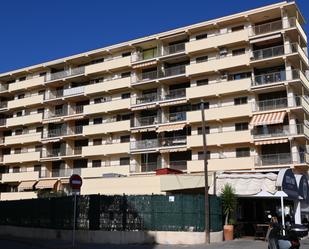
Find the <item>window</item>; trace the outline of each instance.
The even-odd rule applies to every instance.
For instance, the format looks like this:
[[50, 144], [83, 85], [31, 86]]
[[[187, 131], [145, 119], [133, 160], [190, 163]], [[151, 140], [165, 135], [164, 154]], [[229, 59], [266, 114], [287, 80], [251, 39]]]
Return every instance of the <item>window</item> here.
[[131, 118], [131, 114], [130, 113], [128, 114], [117, 115], [117, 116], [116, 120], [119, 121], [130, 120]]
[[126, 53], [122, 53], [122, 57], [126, 57], [131, 56], [131, 52], [124, 52]]
[[41, 165], [34, 165], [34, 171], [36, 172], [40, 172], [41, 170]]
[[244, 25], [240, 25], [238, 26], [232, 27], [231, 30], [233, 32], [239, 31], [244, 29]]
[[250, 155], [250, 148], [248, 147], [244, 147], [246, 148], [236, 148], [236, 157], [249, 157]]
[[15, 148], [14, 150], [14, 154], [21, 154], [21, 148]]
[[45, 94], [45, 90], [39, 90], [38, 93], [38, 95], [44, 95]]
[[41, 152], [43, 147], [42, 145], [36, 145], [35, 148], [35, 152]]
[[201, 79], [196, 81], [197, 86], [208, 85], [209, 83], [209, 79]]
[[93, 139], [93, 144], [94, 146], [98, 145], [102, 145], [102, 139], [98, 138], [99, 139]]
[[123, 157], [121, 158], [120, 158], [119, 162], [120, 160], [120, 166], [126, 165], [130, 165], [130, 157]]
[[[204, 152], [203, 151], [199, 151], [198, 154], [198, 160], [204, 160]], [[210, 151], [207, 151], [206, 154], [207, 159], [210, 159], [210, 155], [211, 155]]]
[[37, 108], [37, 113], [44, 113], [44, 108], [39, 108], [38, 110]]
[[208, 36], [208, 34], [207, 33], [203, 33], [203, 34], [196, 35], [196, 40], [206, 39]]
[[26, 80], [26, 76], [22, 77], [21, 78], [20, 76], [19, 81], [25, 81]]
[[18, 97], [18, 99], [22, 99], [25, 98], [25, 94], [19, 94]]
[[229, 75], [229, 80], [236, 80], [240, 79], [249, 78], [251, 77], [251, 72], [244, 72], [242, 73], [238, 73]]
[[239, 131], [248, 130], [248, 122], [244, 122], [240, 123], [235, 123], [235, 131]]
[[95, 59], [90, 62], [90, 64], [95, 64], [104, 62], [104, 58], [97, 58], [99, 59]]
[[243, 54], [245, 54], [245, 48], [240, 48], [242, 49], [236, 49], [232, 51], [232, 55], [235, 56]]
[[99, 77], [101, 78], [94, 79], [93, 82], [95, 83], [99, 83], [104, 81], [104, 77]]
[[37, 127], [36, 130], [37, 133], [43, 132], [43, 127]]
[[23, 116], [22, 115], [22, 111], [18, 111], [20, 112], [16, 112], [16, 116], [19, 117]]
[[121, 96], [122, 99], [126, 99], [130, 98], [130, 93], [123, 93]]
[[93, 120], [93, 124], [102, 124], [103, 119], [100, 117], [95, 118]]
[[21, 135], [23, 133], [23, 129], [22, 128], [20, 129], [16, 129], [15, 131], [15, 135]]
[[102, 98], [101, 97], [99, 98], [95, 98], [94, 100], [94, 104], [102, 103]]
[[39, 75], [39, 77], [42, 77], [46, 75], [48, 73], [45, 72], [41, 72]]
[[123, 135], [125, 136], [120, 136], [120, 141], [121, 143], [125, 143], [130, 142], [130, 135]]
[[13, 167], [13, 173], [19, 173], [20, 171], [20, 167]]
[[101, 160], [92, 160], [92, 166], [93, 168], [97, 167], [101, 167]]
[[234, 105], [236, 105], [247, 104], [248, 100], [248, 98], [246, 97], [241, 97], [237, 98], [234, 98]]
[[126, 78], [131, 76], [131, 72], [123, 72], [125, 73], [121, 73], [121, 78]]
[[[210, 127], [208, 126], [206, 126], [205, 129], [206, 134], [209, 134], [210, 132]], [[202, 133], [202, 127], [198, 127], [197, 132], [198, 130], [198, 135], [201, 135]]]
[[208, 61], [208, 56], [200, 56], [202, 57], [197, 57], [196, 59], [196, 63], [201, 63], [207, 61]]
[[[192, 111], [201, 110], [201, 103], [196, 103], [198, 104], [192, 104], [192, 105], [191, 108], [192, 106]], [[209, 102], [204, 102], [204, 109], [209, 109]]]

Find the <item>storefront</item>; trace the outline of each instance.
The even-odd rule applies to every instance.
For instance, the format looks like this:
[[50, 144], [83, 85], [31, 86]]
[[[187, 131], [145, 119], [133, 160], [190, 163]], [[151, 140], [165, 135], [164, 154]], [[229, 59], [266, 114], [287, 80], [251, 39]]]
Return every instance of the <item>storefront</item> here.
[[282, 223], [282, 207], [281, 198], [283, 199], [284, 213], [283, 222], [293, 222], [300, 225], [302, 219], [309, 215], [304, 211], [308, 210], [308, 178], [304, 175], [295, 175], [291, 169], [282, 169], [278, 172], [274, 173], [270, 172], [236, 173], [231, 173], [225, 172], [217, 175], [216, 180], [216, 194], [220, 195], [222, 189], [225, 184], [230, 184], [235, 190], [238, 200], [237, 211], [236, 209], [235, 216], [237, 221], [236, 232], [241, 236], [255, 236], [260, 227], [266, 231], [270, 220], [269, 215], [277, 217], [279, 222]]

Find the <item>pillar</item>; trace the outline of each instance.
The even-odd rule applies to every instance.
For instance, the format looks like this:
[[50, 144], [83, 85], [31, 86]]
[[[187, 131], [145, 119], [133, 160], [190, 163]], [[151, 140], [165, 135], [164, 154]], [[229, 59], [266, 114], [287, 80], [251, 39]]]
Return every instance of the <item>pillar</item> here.
[[301, 224], [301, 202], [299, 200], [295, 200], [297, 201], [294, 201], [294, 211], [295, 209], [294, 216], [295, 224]]

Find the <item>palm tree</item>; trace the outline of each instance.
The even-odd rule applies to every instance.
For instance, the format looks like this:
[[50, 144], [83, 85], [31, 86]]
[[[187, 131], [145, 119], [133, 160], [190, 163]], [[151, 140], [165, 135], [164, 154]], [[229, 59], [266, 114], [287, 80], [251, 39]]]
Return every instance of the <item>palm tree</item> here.
[[229, 184], [225, 184], [221, 192], [221, 196], [220, 194], [222, 200], [223, 210], [225, 217], [225, 225], [227, 225], [229, 224], [229, 220], [231, 213], [233, 213], [235, 211], [237, 203], [237, 200], [234, 188]]

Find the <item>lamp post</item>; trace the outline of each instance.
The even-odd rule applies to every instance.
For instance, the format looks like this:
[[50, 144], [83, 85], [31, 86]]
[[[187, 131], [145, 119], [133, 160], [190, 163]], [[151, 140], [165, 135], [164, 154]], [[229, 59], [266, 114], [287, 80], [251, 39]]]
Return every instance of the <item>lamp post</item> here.
[[208, 244], [210, 243], [210, 235], [209, 216], [210, 218], [209, 211], [209, 202], [208, 183], [208, 167], [207, 150], [206, 137], [206, 133], [205, 126], [206, 126], [204, 109], [204, 100], [202, 100], [201, 103], [202, 126], [203, 146], [204, 167], [204, 180], [205, 186], [204, 190], [205, 194], [205, 200], [204, 204], [205, 208], [205, 243]]

